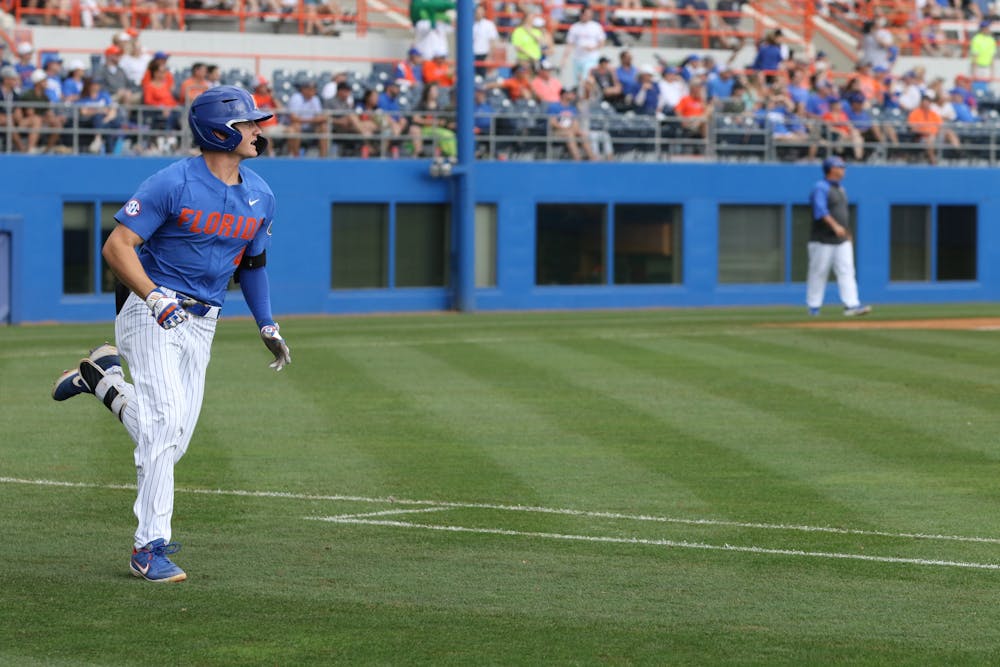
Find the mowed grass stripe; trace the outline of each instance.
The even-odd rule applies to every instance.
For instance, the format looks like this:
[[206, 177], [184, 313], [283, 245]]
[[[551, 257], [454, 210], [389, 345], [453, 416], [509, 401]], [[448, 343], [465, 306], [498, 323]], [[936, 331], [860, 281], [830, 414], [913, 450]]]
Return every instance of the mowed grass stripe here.
[[681, 353], [687, 363], [696, 362], [729, 379], [716, 387], [714, 392], [771, 415], [773, 442], [801, 448], [800, 455], [787, 457], [788, 470], [865, 513], [871, 521], [902, 521], [918, 519], [919, 523], [902, 527], [912, 531], [962, 530], [982, 524], [976, 516], [982, 503], [996, 499], [995, 478], [1000, 470], [991, 444], [985, 441], [975, 448], [956, 442], [955, 432], [927, 416], [954, 409], [962, 420], [969, 412], [958, 403], [926, 393], [932, 390], [924, 383], [916, 389], [891, 382], [891, 378], [875, 380], [851, 374], [838, 367], [822, 368], [797, 364], [794, 351], [784, 350], [773, 338], [766, 341], [724, 336], [713, 343], [708, 340], [686, 341], [682, 352], [674, 345], [640, 344], [640, 348], [669, 357]]
[[[482, 463], [462, 468], [470, 480], [469, 497], [509, 501], [514, 503], [577, 504], [580, 498], [599, 496], [605, 489], [647, 489], [654, 484], [663, 491], [690, 503], [691, 499], [683, 487], [671, 489], [643, 466], [604, 447], [599, 433], [581, 433], [542, 412], [538, 403], [556, 402], [562, 409], [578, 413], [581, 407], [566, 397], [565, 388], [534, 369], [513, 364], [507, 359], [498, 365], [486, 346], [459, 344], [448, 347], [440, 346], [385, 350], [369, 360], [366, 371], [385, 385], [407, 387], [407, 397], [418, 417], [438, 424], [441, 430], [434, 449], [451, 448], [461, 457], [474, 456]], [[513, 475], [520, 484], [503, 481]], [[498, 471], [503, 473], [501, 480], [494, 479]]]
[[[827, 506], [837, 504], [807, 482], [807, 476], [796, 476], [788, 462], [799, 459], [806, 433], [801, 429], [777, 444], [771, 428], [759, 428], [765, 414], [734, 401], [715, 397], [702, 383], [716, 374], [680, 380], [665, 359], [633, 347], [594, 341], [569, 344], [541, 344], [534, 346], [503, 346], [492, 351], [497, 357], [493, 364], [511, 363], [535, 365], [541, 374], [555, 374], [571, 387], [567, 399], [580, 407], [571, 417], [549, 398], [539, 401], [538, 409], [567, 429], [582, 433], [602, 433], [604, 447], [617, 451], [676, 484], [681, 484], [702, 501], [697, 505], [682, 505], [656, 488], [615, 490], [619, 497], [641, 492], [657, 511], [669, 513], [683, 509], [708, 517], [783, 522], [819, 517], [835, 516], [840, 521], [852, 522], [848, 505]], [[605, 504], [616, 502], [611, 495]]]
[[[906, 529], [916, 531], [957, 528], [950, 524], [955, 518], [951, 504], [940, 507], [928, 498], [937, 484], [928, 489], [928, 476], [914, 477], [903, 463], [896, 466], [856, 445], [855, 437], [864, 441], [866, 433], [818, 432], [806, 417], [788, 417], [794, 412], [787, 400], [795, 394], [783, 388], [762, 404], [754, 403], [754, 392], [764, 392], [758, 380], [745, 382], [713, 365], [702, 365], [687, 341], [664, 345], [671, 352], [658, 355], [645, 348], [593, 344], [580, 350], [597, 356], [614, 357], [625, 367], [603, 369], [606, 376], [629, 376], [632, 384], [626, 389], [618, 388], [613, 397], [641, 409], [648, 409], [678, 434], [676, 441], [698, 443], [706, 439], [723, 452], [712, 466], [703, 471], [699, 488], [716, 488], [715, 494], [729, 494], [734, 500], [718, 509], [745, 519], [749, 507], [768, 512], [761, 520], [776, 522], [806, 521], [812, 523], [900, 528], [892, 522], [905, 519], [915, 506], [924, 513]], [[671, 367], [671, 378], [649, 377], [647, 367]], [[698, 461], [696, 454], [678, 458], [679, 475], [691, 460]], [[976, 501], [957, 494], [963, 505], [975, 505]], [[945, 492], [947, 500], [958, 492]]]
[[[810, 395], [830, 405], [842, 408], [844, 430], [862, 427], [877, 437], [871, 439], [877, 448], [885, 446], [887, 455], [896, 460], [899, 445], [905, 446], [908, 462], [914, 466], [938, 465], [944, 454], [952, 462], [993, 464], [1000, 458], [994, 438], [981, 426], [994, 423], [993, 411], [968, 404], [973, 380], [948, 387], [936, 385], [933, 375], [921, 375], [917, 381], [912, 369], [921, 367], [921, 358], [906, 353], [892, 363], [892, 352], [865, 347], [864, 340], [851, 341], [850, 357], [865, 368], [861, 371], [845, 368], [840, 362], [843, 344], [838, 352], [826, 351], [807, 360], [798, 355], [808, 355], [801, 345], [791, 348], [785, 345], [785, 338], [720, 337], [715, 340], [703, 339], [691, 342], [690, 348], [704, 360], [748, 377], [780, 383], [796, 391], [795, 406], [802, 394]], [[883, 367], [878, 373], [869, 370], [877, 358], [882, 360]], [[822, 419], [824, 413], [818, 410], [811, 413]], [[968, 426], [980, 425], [978, 433]]]

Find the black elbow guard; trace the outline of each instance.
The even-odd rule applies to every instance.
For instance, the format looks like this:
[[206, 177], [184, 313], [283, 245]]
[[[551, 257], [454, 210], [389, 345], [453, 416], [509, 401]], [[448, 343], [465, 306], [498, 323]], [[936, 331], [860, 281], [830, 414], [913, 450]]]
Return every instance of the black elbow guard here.
[[266, 265], [266, 250], [260, 254], [255, 256], [249, 256], [245, 255], [242, 257], [233, 277], [237, 285], [240, 281], [240, 271], [244, 269], [252, 269], [261, 268]]
[[255, 256], [249, 256], [245, 255], [242, 257], [238, 269], [252, 269], [264, 267], [266, 264], [266, 250]]

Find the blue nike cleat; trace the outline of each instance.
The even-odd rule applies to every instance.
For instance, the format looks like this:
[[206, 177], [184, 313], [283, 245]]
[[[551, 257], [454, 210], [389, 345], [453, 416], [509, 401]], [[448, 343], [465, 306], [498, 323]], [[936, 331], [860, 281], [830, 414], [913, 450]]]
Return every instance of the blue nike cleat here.
[[166, 544], [164, 539], [160, 538], [155, 540], [138, 550], [134, 549], [130, 561], [130, 570], [133, 575], [154, 582], [183, 582], [187, 577], [186, 573], [169, 559], [167, 555], [175, 553], [180, 549], [180, 545], [175, 543]]
[[820, 308], [816, 307], [809, 307], [808, 310], [808, 315], [811, 317], [816, 317], [820, 315]]
[[[62, 401], [82, 393], [93, 393], [93, 388], [81, 377], [78, 369], [65, 370], [55, 383], [52, 392], [53, 400]], [[121, 363], [117, 348], [106, 343], [91, 350], [87, 358], [95, 363], [105, 372], [116, 372], [121, 373]]]

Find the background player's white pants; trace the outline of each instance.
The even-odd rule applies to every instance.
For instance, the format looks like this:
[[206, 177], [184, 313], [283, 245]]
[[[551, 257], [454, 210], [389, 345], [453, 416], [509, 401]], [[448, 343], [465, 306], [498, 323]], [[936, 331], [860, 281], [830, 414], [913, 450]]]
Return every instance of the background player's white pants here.
[[808, 242], [808, 254], [809, 260], [806, 298], [808, 308], [820, 308], [823, 304], [825, 290], [831, 267], [834, 272], [837, 280], [839, 296], [845, 307], [855, 307], [859, 305], [859, 298], [855, 272], [853, 244], [850, 240], [837, 244]]
[[217, 320], [191, 316], [187, 321], [168, 331], [158, 325], [143, 300], [132, 293], [115, 320], [116, 343], [130, 370], [132, 385], [124, 384], [128, 403], [122, 414], [122, 422], [135, 443], [134, 459], [137, 471], [138, 493], [133, 509], [139, 523], [135, 535], [135, 547], [140, 548], [158, 537], [170, 542], [174, 494], [174, 466], [187, 450], [201, 409], [206, 371]]

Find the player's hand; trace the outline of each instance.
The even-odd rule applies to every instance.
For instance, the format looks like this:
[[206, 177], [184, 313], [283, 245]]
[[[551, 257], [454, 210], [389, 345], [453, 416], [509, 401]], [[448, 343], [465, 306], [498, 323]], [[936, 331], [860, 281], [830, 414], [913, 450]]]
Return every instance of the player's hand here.
[[171, 329], [186, 321], [190, 317], [176, 298], [168, 297], [159, 287], [152, 290], [146, 297], [146, 304], [159, 325], [165, 329]]
[[291, 362], [290, 352], [288, 347], [280, 333], [278, 324], [263, 326], [260, 330], [260, 335], [262, 340], [267, 348], [274, 356], [274, 361], [268, 365], [276, 371], [281, 371], [283, 367]]

